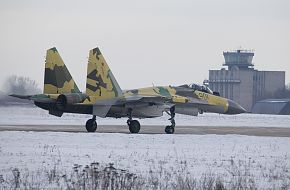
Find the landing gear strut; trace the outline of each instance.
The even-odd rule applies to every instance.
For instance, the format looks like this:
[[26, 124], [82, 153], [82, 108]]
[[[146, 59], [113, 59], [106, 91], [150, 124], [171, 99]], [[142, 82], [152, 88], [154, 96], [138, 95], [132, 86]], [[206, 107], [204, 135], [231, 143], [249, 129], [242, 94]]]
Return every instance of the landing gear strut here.
[[86, 124], [86, 128], [87, 132], [95, 132], [97, 128], [96, 116], [94, 115], [92, 119], [87, 120]]
[[170, 113], [168, 113], [171, 117], [169, 119], [171, 123], [171, 125], [165, 127], [165, 132], [168, 134], [172, 134], [174, 133], [175, 123], [175, 108], [174, 106], [170, 108]]
[[140, 130], [140, 124], [138, 120], [132, 120], [132, 108], [129, 108], [128, 112], [129, 112], [127, 123], [129, 127], [129, 131], [132, 133], [138, 133]]

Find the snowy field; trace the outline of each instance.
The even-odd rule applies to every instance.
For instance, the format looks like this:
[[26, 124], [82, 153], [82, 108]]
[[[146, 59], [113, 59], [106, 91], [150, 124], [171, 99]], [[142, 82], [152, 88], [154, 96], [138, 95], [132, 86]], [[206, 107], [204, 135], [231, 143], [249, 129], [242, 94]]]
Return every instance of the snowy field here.
[[[235, 127], [233, 126], [244, 127], [290, 127], [290, 115], [268, 115], [250, 114], [230, 115], [226, 115], [210, 113], [206, 113], [196, 116], [176, 115], [176, 120], [177, 126], [228, 126]], [[90, 115], [72, 114], [65, 114], [61, 117], [56, 117], [48, 114], [48, 111], [38, 108], [34, 106], [26, 106], [22, 107], [16, 106], [0, 106], [0, 125], [39, 125], [43, 124], [48, 125], [84, 125], [87, 120], [92, 117]], [[142, 125], [164, 125], [169, 124], [168, 120], [169, 116], [165, 113], [164, 116], [159, 118], [147, 119], [143, 119], [139, 120]], [[98, 125], [126, 125], [127, 118], [116, 119], [112, 118], [97, 118]]]
[[170, 175], [177, 174], [184, 171], [184, 175], [193, 176], [198, 179], [205, 175], [211, 175], [218, 176], [224, 181], [229, 181], [234, 177], [250, 178], [258, 189], [279, 189], [283, 186], [290, 187], [290, 138], [256, 137], [233, 135], [160, 135], [129, 134], [67, 133], [60, 132], [56, 133], [50, 132], [7, 132], [0, 132], [0, 174], [6, 178], [11, 177], [13, 168], [18, 168], [22, 173], [28, 170], [38, 172], [44, 168], [50, 169], [55, 167], [63, 174], [71, 170], [74, 164], [84, 165], [88, 165], [93, 162], [98, 162], [102, 164], [113, 163], [115, 167], [125, 169], [138, 175], [145, 176], [150, 174], [170, 173]]
[[[12, 171], [19, 170], [21, 174], [32, 177], [31, 181], [36, 181], [35, 176], [42, 178], [52, 171], [57, 170], [60, 176], [70, 173], [75, 164], [84, 166], [97, 162], [104, 166], [113, 163], [114, 167], [127, 170], [137, 175], [147, 178], [151, 176], [159, 176], [162, 182], [174, 179], [178, 176], [190, 176], [198, 180], [203, 179], [207, 176], [213, 176], [227, 184], [232, 184], [233, 179], [238, 183], [252, 184], [256, 189], [290, 189], [290, 138], [282, 137], [263, 137], [232, 135], [175, 135], [158, 134], [154, 135], [138, 134], [75, 133], [55, 132], [41, 132], [1, 131], [0, 136], [0, 189], [5, 189], [5, 182], [16, 178]], [[177, 115], [176, 120], [178, 125], [203, 126], [230, 126], [259, 127], [290, 127], [290, 116], [260, 115], [245, 114], [232, 116], [213, 114], [204, 114], [196, 117]], [[46, 111], [33, 107], [10, 106], [12, 107], [0, 107], [0, 125], [25, 125], [34, 124], [83, 125], [90, 116], [74, 114], [65, 114], [60, 118], [49, 115]], [[154, 125], [162, 125], [167, 122], [168, 115], [160, 118], [140, 120], [141, 124]], [[126, 119], [104, 119], [98, 118], [98, 124], [103, 125], [117, 124], [125, 125]], [[41, 181], [40, 185], [46, 184]]]

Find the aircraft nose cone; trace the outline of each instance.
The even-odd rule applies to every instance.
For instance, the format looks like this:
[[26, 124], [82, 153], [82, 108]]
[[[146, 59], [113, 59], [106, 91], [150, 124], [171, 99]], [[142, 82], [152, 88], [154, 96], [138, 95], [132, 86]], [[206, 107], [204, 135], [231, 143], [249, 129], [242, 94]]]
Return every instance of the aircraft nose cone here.
[[238, 114], [247, 112], [244, 108], [235, 102], [231, 100], [228, 100], [229, 105], [228, 106], [228, 110], [227, 110], [226, 114]]

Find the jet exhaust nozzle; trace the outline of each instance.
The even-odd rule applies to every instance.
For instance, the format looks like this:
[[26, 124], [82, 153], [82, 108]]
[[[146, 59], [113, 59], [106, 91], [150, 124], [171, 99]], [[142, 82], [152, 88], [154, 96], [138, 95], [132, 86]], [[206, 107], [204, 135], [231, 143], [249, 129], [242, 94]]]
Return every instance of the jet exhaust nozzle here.
[[56, 101], [56, 106], [59, 110], [63, 110], [68, 106], [66, 105], [70, 105], [78, 103], [82, 103], [87, 97], [87, 95], [80, 93], [72, 93], [70, 94], [63, 94], [59, 95]]

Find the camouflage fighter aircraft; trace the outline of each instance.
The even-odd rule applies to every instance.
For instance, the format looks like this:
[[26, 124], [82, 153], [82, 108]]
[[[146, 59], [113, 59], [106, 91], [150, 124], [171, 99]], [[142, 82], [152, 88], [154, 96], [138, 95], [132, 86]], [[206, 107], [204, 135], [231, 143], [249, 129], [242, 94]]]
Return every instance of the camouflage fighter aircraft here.
[[175, 113], [196, 116], [200, 113], [209, 112], [224, 114], [239, 114], [247, 111], [234, 101], [219, 96], [219, 94], [212, 91], [207, 87], [194, 84], [177, 86], [158, 86], [122, 91], [113, 74], [106, 62], [102, 54], [98, 48], [90, 50], [87, 71], [86, 92], [82, 94], [70, 74], [59, 54], [56, 48], [52, 48], [47, 51], [45, 66], [44, 89], [43, 94], [29, 96], [11, 95], [15, 97], [33, 100], [36, 106], [49, 111], [49, 114], [61, 117], [63, 113], [70, 113], [91, 114], [93, 117], [86, 122], [86, 128], [88, 132], [95, 132], [97, 128], [96, 116], [101, 117], [113, 117], [115, 118], [128, 117], [127, 123], [131, 133], [138, 133], [140, 129], [140, 125], [139, 121], [132, 118], [152, 118], [162, 116], [165, 111], [170, 117], [171, 125], [165, 127], [165, 132], [169, 134], [174, 133], [175, 127]]

